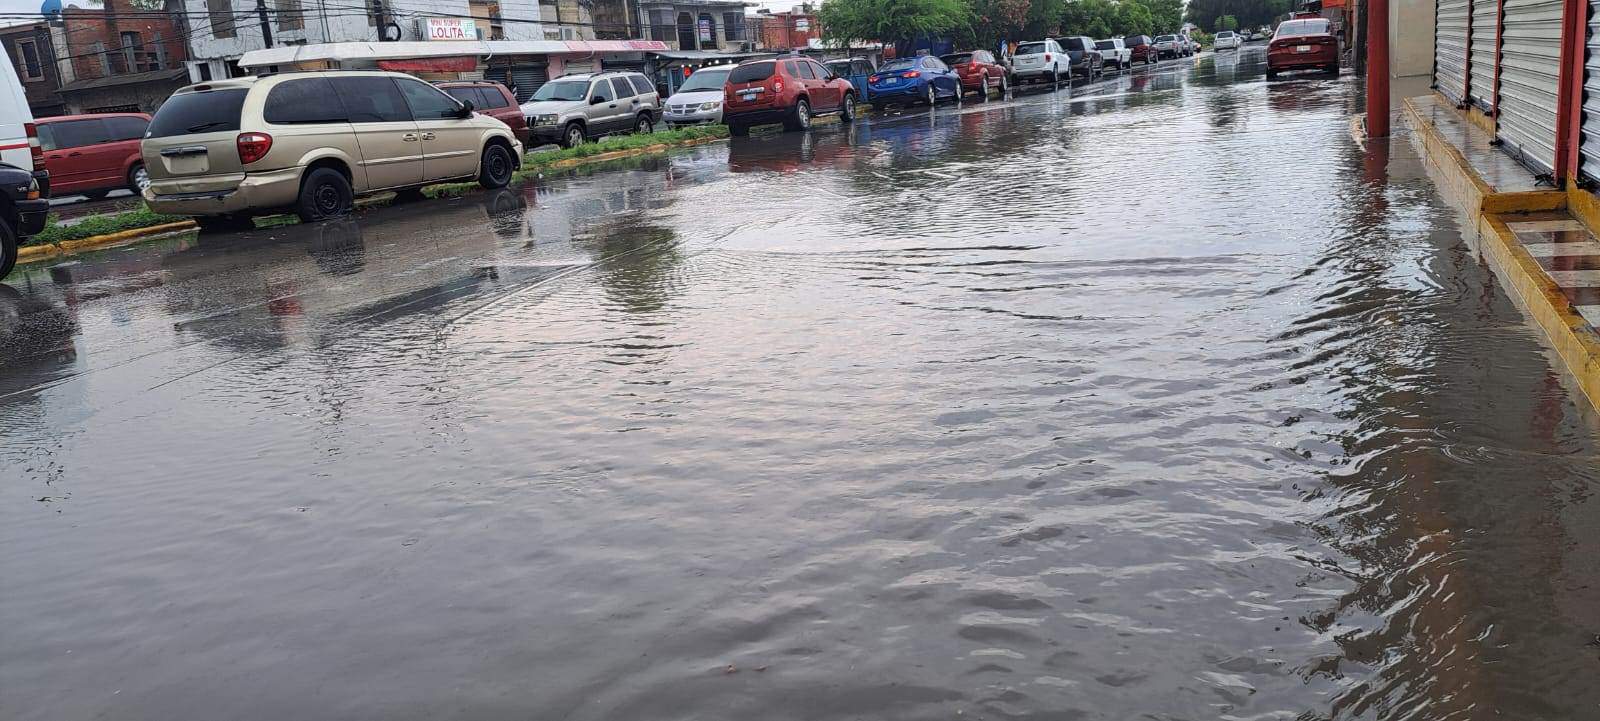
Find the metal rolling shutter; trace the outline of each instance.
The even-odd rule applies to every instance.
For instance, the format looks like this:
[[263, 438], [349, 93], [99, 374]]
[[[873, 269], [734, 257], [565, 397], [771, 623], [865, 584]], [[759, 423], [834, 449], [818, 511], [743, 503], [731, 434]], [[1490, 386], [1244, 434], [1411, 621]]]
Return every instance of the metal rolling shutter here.
[[1466, 91], [1467, 34], [1470, 0], [1438, 0], [1436, 15], [1436, 39], [1434, 63], [1434, 87], [1452, 101], [1458, 104], [1464, 100]]
[[1585, 47], [1585, 61], [1582, 106], [1582, 122], [1580, 140], [1579, 173], [1590, 181], [1600, 182], [1600, 0], [1589, 0], [1589, 30]]
[[1499, 116], [1497, 136], [1506, 150], [1539, 173], [1553, 174], [1555, 149], [1557, 93], [1561, 30], [1562, 0], [1505, 0], [1503, 8], [1502, 52], [1499, 85]]
[[1499, 0], [1473, 0], [1471, 21], [1472, 27], [1469, 55], [1470, 69], [1468, 99], [1486, 112], [1492, 107], [1496, 44], [1499, 27]]
[[548, 65], [519, 65], [510, 67], [509, 78], [511, 87], [515, 87], [515, 94], [519, 103], [525, 102], [544, 84], [548, 81]]

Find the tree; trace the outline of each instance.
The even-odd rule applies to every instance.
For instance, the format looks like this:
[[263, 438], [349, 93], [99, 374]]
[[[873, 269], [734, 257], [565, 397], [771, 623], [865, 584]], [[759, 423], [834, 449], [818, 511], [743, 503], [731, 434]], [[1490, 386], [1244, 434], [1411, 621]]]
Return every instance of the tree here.
[[894, 45], [898, 54], [908, 54], [917, 39], [964, 30], [969, 26], [969, 8], [964, 0], [828, 0], [818, 11], [818, 20], [827, 39], [846, 45], [880, 42]]
[[1213, 27], [1214, 31], [1230, 31], [1237, 30], [1239, 26], [1236, 18], [1232, 15], [1223, 15], [1216, 18]]
[[1118, 6], [1117, 21], [1116, 25], [1120, 28], [1119, 33], [1123, 35], [1154, 35], [1154, 21], [1147, 7], [1137, 2], [1120, 2]]
[[1138, 2], [1146, 7], [1151, 15], [1154, 34], [1166, 34], [1177, 33], [1182, 27], [1184, 15], [1184, 8], [1181, 0], [1128, 0], [1132, 2]]

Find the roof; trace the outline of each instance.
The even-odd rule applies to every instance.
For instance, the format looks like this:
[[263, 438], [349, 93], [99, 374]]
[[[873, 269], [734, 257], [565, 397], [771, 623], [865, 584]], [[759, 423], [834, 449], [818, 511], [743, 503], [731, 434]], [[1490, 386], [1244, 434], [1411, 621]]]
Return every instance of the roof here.
[[283, 46], [249, 51], [242, 55], [237, 64], [247, 68], [293, 64], [301, 62], [339, 62], [470, 56], [568, 54], [598, 52], [639, 52], [664, 50], [668, 47], [664, 41], [633, 40], [613, 41], [516, 41], [492, 40], [488, 41], [422, 41], [325, 43]]
[[107, 87], [153, 82], [161, 82], [182, 79], [187, 85], [188, 69], [179, 67], [172, 69], [77, 80], [62, 86], [58, 91], [65, 93]]

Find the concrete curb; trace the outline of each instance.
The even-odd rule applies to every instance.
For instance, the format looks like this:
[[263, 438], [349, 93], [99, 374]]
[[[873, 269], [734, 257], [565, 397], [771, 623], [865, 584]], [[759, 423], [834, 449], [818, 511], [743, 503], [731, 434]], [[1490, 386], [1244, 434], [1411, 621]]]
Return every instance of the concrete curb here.
[[151, 236], [193, 229], [198, 225], [192, 220], [180, 221], [133, 229], [51, 244], [31, 245], [19, 248], [18, 264], [28, 263], [121, 244]]
[[1450, 144], [1408, 99], [1404, 102], [1403, 115], [1421, 142], [1425, 161], [1445, 198], [1465, 211], [1476, 232], [1478, 251], [1507, 286], [1515, 303], [1533, 318], [1573, 380], [1595, 408], [1600, 409], [1600, 338], [1507, 226], [1507, 213], [1564, 210], [1594, 230], [1591, 220], [1600, 219], [1600, 206], [1588, 197], [1569, 204], [1567, 191], [1496, 192], [1470, 165], [1460, 151]]

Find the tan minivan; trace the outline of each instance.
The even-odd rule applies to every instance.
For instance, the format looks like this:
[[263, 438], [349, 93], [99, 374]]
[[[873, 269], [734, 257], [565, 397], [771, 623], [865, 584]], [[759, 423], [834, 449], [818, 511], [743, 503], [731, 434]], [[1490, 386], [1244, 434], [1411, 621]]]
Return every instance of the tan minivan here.
[[366, 71], [325, 71], [238, 78], [194, 85], [180, 89], [160, 106], [140, 147], [151, 182], [142, 195], [153, 211], [194, 216], [204, 229], [245, 226], [252, 215], [291, 210], [307, 223], [348, 213], [356, 196], [390, 189], [414, 196], [426, 184], [473, 179], [488, 189], [507, 185], [524, 149], [504, 122], [473, 112], [472, 104], [456, 100], [428, 83], [401, 73]]

